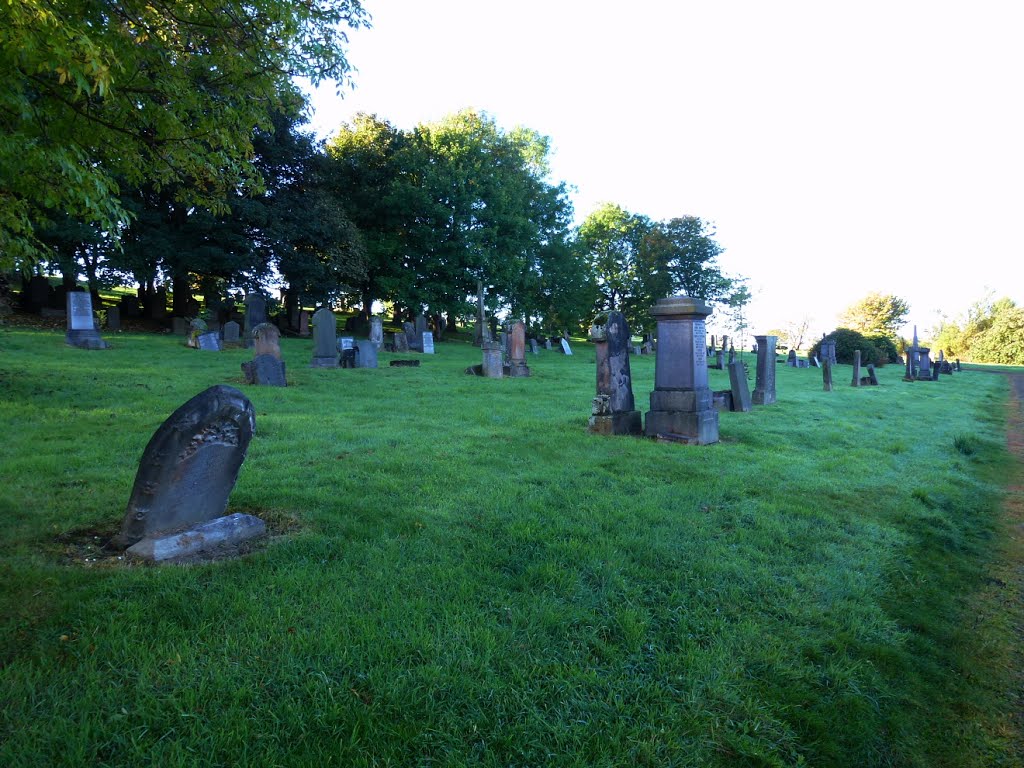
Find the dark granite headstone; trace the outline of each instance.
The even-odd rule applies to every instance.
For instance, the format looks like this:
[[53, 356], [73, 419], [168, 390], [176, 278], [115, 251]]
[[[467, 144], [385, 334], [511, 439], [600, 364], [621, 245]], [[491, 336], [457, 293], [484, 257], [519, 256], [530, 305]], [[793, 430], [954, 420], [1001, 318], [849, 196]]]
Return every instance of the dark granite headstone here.
[[735, 360], [728, 365], [730, 383], [730, 390], [732, 395], [731, 410], [739, 412], [747, 412], [752, 410], [752, 401], [748, 383], [746, 369], [742, 362]]
[[44, 276], [40, 275], [34, 275], [29, 281], [27, 291], [27, 301], [24, 302], [26, 310], [32, 313], [38, 313], [43, 307], [47, 306], [51, 289], [48, 279]]
[[414, 359], [412, 360], [392, 360], [388, 363], [390, 367], [420, 367], [420, 361]]
[[404, 331], [399, 331], [394, 333], [394, 352], [399, 353], [409, 352], [409, 348], [408, 337]]
[[264, 295], [258, 292], [252, 292], [247, 295], [245, 301], [245, 347], [250, 348], [255, 345], [254, 332], [259, 325], [267, 323], [266, 298]]
[[358, 368], [378, 368], [378, 345], [372, 341], [368, 340], [359, 340], [355, 342], [356, 352], [356, 364]]
[[319, 368], [338, 368], [338, 351], [336, 347], [337, 320], [335, 314], [326, 307], [322, 307], [314, 313], [311, 320], [313, 329], [314, 351], [310, 367]]
[[789, 349], [787, 356], [787, 365], [791, 367], [797, 367], [797, 357], [795, 349]]
[[197, 348], [201, 350], [212, 351], [222, 351], [221, 341], [217, 332], [207, 332], [196, 337], [197, 343]]
[[79, 348], [93, 350], [105, 349], [109, 346], [102, 338], [96, 329], [92, 311], [91, 295], [87, 292], [75, 291], [68, 291], [66, 295], [66, 313], [67, 321], [66, 344]]
[[822, 363], [823, 383], [823, 387], [824, 391], [829, 392], [833, 391], [833, 386], [832, 365], [829, 359], [825, 358]]
[[591, 339], [595, 344], [596, 370], [596, 395], [593, 401], [592, 414], [589, 420], [589, 431], [598, 434], [624, 435], [629, 434], [638, 435], [643, 432], [641, 413], [636, 409], [632, 390], [629, 351], [631, 336], [626, 320], [620, 312], [609, 312], [606, 326], [592, 328]]
[[240, 324], [234, 321], [229, 321], [223, 325], [223, 336], [225, 344], [238, 344], [240, 340]]
[[659, 300], [651, 312], [657, 322], [657, 347], [655, 363], [655, 387], [650, 396], [651, 410], [646, 414], [644, 433], [648, 436], [675, 442], [706, 444], [719, 442], [718, 414], [712, 406], [712, 393], [708, 386], [707, 343], [705, 319], [713, 310], [701, 301], [685, 295], [678, 295]]
[[414, 323], [410, 322], [404, 322], [402, 326], [406, 339], [410, 351], [422, 352], [422, 344], [421, 339], [417, 336]]
[[106, 311], [106, 328], [110, 331], [119, 331], [121, 327], [121, 312], [120, 307], [109, 307]]
[[252, 361], [240, 364], [247, 383], [262, 386], [277, 386], [282, 387], [287, 386], [284, 362], [270, 354], [262, 354], [254, 357]]
[[874, 364], [868, 364], [866, 368], [867, 372], [868, 385], [876, 386], [879, 384], [876, 373]]
[[189, 323], [184, 317], [172, 317], [172, 334], [176, 336], [187, 336], [189, 329]]
[[223, 515], [255, 429], [255, 414], [252, 404], [238, 389], [218, 384], [202, 392], [177, 409], [154, 433], [143, 454], [119, 535], [113, 540], [116, 546], [123, 548], [155, 534], [170, 532], [204, 522]]
[[855, 387], [860, 387], [861, 371], [861, 351], [855, 349], [851, 385]]
[[532, 337], [527, 340], [529, 345], [531, 354], [539, 354], [539, 346], [537, 340]]
[[757, 356], [755, 386], [752, 396], [752, 403], [759, 405], [768, 405], [776, 402], [776, 350], [777, 336], [758, 335], [754, 337], [757, 344]]
[[300, 336], [305, 337], [310, 336], [311, 313], [307, 310], [300, 310], [298, 314], [298, 331]]

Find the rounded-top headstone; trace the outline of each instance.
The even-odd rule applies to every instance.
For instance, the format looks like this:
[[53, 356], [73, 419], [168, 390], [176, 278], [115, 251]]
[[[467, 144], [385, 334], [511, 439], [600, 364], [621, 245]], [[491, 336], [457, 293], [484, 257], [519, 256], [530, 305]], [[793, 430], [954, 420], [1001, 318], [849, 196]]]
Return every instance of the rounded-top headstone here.
[[217, 385], [200, 393], [178, 408], [155, 432], [143, 453], [120, 533], [113, 542], [116, 546], [127, 547], [148, 536], [182, 529], [223, 515], [255, 429], [255, 412], [252, 404], [241, 391], [225, 385]]

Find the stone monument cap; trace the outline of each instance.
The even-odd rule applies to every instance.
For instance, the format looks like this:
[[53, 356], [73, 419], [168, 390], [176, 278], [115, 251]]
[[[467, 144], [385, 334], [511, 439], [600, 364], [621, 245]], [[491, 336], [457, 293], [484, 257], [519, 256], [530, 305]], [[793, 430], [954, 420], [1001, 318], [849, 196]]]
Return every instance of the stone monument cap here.
[[657, 318], [680, 316], [696, 316], [705, 317], [713, 312], [713, 308], [700, 300], [686, 295], [677, 295], [660, 299], [650, 311], [651, 315]]

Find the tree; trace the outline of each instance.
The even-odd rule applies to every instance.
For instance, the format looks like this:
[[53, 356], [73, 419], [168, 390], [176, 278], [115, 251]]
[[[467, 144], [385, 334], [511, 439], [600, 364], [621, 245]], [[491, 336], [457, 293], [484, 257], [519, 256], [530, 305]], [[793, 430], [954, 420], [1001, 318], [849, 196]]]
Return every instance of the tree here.
[[594, 312], [623, 311], [631, 328], [636, 328], [641, 315], [652, 306], [641, 285], [646, 278], [649, 286], [655, 275], [664, 271], [650, 244], [642, 251], [643, 240], [654, 230], [654, 224], [648, 217], [631, 213], [614, 203], [605, 203], [589, 215], [580, 225], [577, 236], [577, 245], [596, 284], [599, 296]]
[[223, 213], [227, 193], [240, 187], [258, 188], [261, 180], [250, 164], [253, 125], [268, 129], [270, 110], [293, 97], [292, 76], [306, 76], [316, 83], [328, 78], [345, 79], [349, 68], [343, 52], [344, 26], [358, 27], [367, 21], [358, 0], [213, 0], [199, 4], [168, 0], [66, 0], [58, 5], [50, 0], [19, 0], [0, 4], [0, 188], [0, 266], [29, 263], [45, 254], [36, 233], [57, 211], [90, 223], [116, 238], [129, 214], [117, 196], [122, 183], [136, 188], [148, 183], [157, 191], [173, 187], [176, 202]]
[[883, 335], [895, 340], [898, 336], [898, 331], [905, 323], [904, 319], [910, 308], [906, 301], [895, 296], [874, 292], [848, 307], [840, 318], [840, 326], [857, 331], [866, 336]]
[[994, 299], [989, 295], [974, 303], [960, 322], [943, 320], [932, 346], [944, 350], [948, 355], [977, 362], [1017, 365], [1024, 365], [1024, 308], [1019, 307], [1009, 298]]

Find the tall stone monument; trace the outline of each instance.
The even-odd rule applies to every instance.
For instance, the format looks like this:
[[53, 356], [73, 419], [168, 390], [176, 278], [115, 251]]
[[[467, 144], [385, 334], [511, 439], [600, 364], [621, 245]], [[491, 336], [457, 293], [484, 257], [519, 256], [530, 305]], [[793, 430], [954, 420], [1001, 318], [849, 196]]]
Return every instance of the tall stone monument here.
[[641, 414], [636, 408], [632, 389], [629, 356], [630, 331], [623, 315], [618, 312], [609, 312], [606, 326], [596, 326], [591, 329], [591, 339], [595, 344], [596, 370], [596, 390], [588, 431], [598, 434], [623, 435], [639, 435], [643, 432]]
[[755, 340], [757, 344], [757, 354], [755, 386], [752, 396], [752, 403], [759, 405], [768, 405], [776, 402], [776, 345], [778, 337], [765, 335], [759, 336], [755, 335]]
[[375, 346], [378, 351], [383, 347], [383, 322], [381, 317], [377, 316], [372, 316], [370, 319], [369, 341]]
[[323, 307], [314, 312], [312, 319], [313, 329], [314, 349], [311, 367], [318, 368], [338, 368], [337, 335], [337, 324], [335, 315], [329, 308]]
[[655, 387], [650, 396], [651, 410], [646, 414], [645, 431], [646, 436], [697, 444], [713, 444], [719, 440], [718, 413], [713, 408], [711, 391], [708, 386], [706, 318], [712, 311], [711, 307], [684, 294], [659, 300], [651, 312], [657, 323], [657, 348], [655, 360]]
[[509, 339], [508, 352], [510, 369], [509, 373], [510, 377], [528, 377], [530, 373], [526, 360], [525, 324], [521, 321], [513, 324], [508, 339]]
[[96, 328], [93, 316], [91, 296], [88, 292], [78, 291], [69, 291], [66, 295], [66, 306], [67, 328], [65, 340], [67, 345], [79, 348], [93, 350], [107, 349], [109, 345], [103, 340]]

